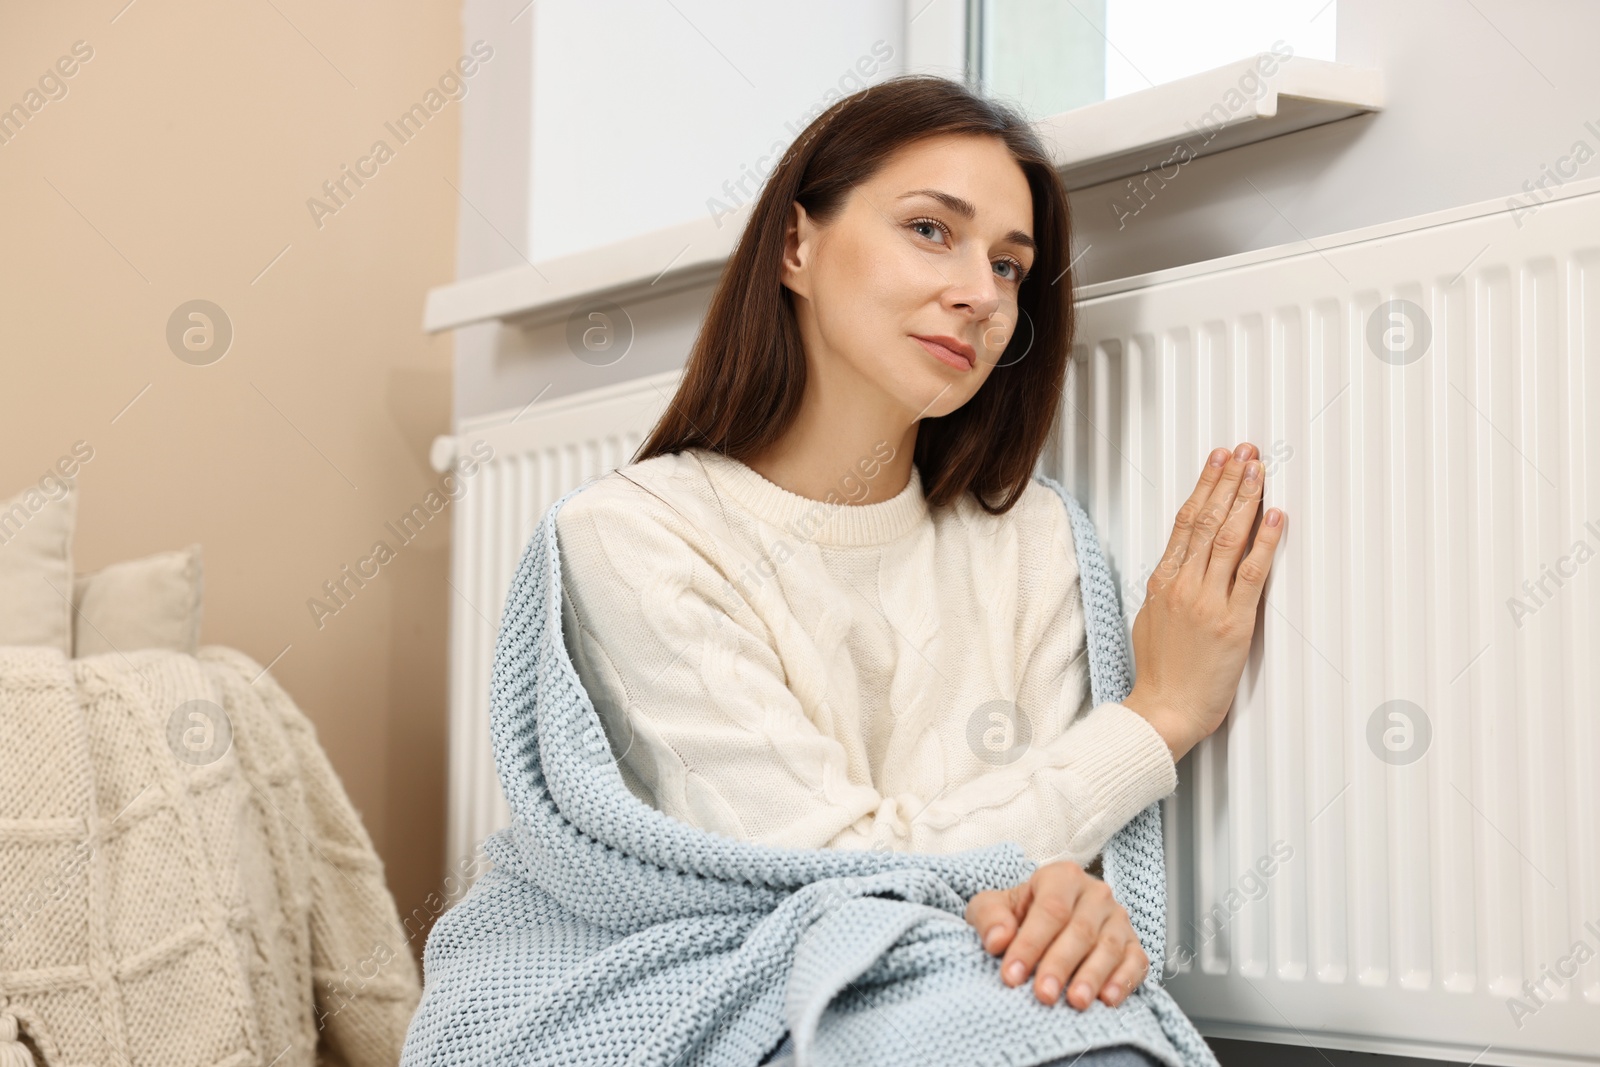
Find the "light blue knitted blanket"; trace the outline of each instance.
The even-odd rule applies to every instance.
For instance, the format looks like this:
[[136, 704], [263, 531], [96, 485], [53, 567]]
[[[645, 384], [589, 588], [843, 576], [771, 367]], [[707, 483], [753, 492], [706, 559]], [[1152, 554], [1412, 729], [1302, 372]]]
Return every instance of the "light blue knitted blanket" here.
[[[1159, 805], [1154, 803], [1114, 836], [1103, 851], [1103, 875], [1131, 917], [1152, 965], [1143, 986], [1114, 1010], [1096, 1001], [1085, 1011], [1037, 1002], [1030, 981], [1010, 988], [962, 914], [972, 894], [1025, 881], [1036, 867], [1015, 841], [949, 854], [770, 847], [702, 830], [649, 807], [626, 788], [595, 709], [580, 683], [562, 640], [556, 513], [582, 486], [550, 505], [523, 554], [507, 598], [492, 670], [491, 729], [498, 772], [514, 822], [484, 843], [494, 865], [437, 921], [425, 945], [423, 996], [407, 1034], [401, 1066], [487, 1064], [754, 1067], [777, 1049], [798, 1067], [906, 1067], [1039, 1064], [1091, 1048], [1132, 1043], [1173, 1067], [1217, 1067], [1215, 1057], [1160, 983], [1164, 945], [1165, 876]], [[1120, 700], [1132, 685], [1130, 654], [1118, 598], [1092, 523], [1076, 500], [1051, 478], [1035, 476], [1064, 498], [1077, 542], [1094, 702]]]

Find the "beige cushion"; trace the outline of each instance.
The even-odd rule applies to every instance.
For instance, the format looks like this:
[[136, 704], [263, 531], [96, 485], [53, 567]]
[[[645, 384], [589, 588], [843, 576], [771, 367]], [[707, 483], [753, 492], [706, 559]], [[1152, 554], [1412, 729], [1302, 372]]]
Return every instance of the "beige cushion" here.
[[193, 655], [197, 652], [202, 609], [202, 574], [201, 545], [195, 543], [186, 548], [117, 563], [77, 577], [74, 586], [74, 641], [72, 655], [79, 658], [105, 653], [157, 648]]
[[72, 653], [72, 548], [77, 506], [76, 482], [70, 478], [54, 479], [54, 496], [39, 486], [31, 486], [0, 504], [0, 636], [0, 645], [37, 645], [56, 647], [69, 657]]

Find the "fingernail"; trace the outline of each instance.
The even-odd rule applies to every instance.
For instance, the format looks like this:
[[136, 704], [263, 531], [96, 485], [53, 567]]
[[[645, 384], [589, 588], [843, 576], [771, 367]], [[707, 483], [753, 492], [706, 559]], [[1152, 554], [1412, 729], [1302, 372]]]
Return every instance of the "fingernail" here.
[[1106, 986], [1105, 994], [1110, 1004], [1114, 1005], [1119, 1002], [1123, 994], [1120, 984], [1116, 982], [1111, 982]]
[[1047, 977], [1038, 982], [1038, 991], [1053, 1002], [1056, 999], [1060, 990], [1060, 984], [1058, 980], [1053, 977]]
[[1086, 984], [1080, 983], [1073, 987], [1073, 993], [1078, 999], [1086, 1002], [1092, 998], [1093, 994], [1089, 987]]
[[1226, 460], [1229, 454], [1226, 449], [1220, 448], [1216, 448], [1210, 455], [1208, 461], [1209, 466], [1214, 467], [1221, 467]]
[[1260, 464], [1252, 459], [1246, 466], [1245, 476], [1247, 481], [1254, 481], [1260, 476]]
[[984, 941], [985, 948], [990, 951], [993, 951], [999, 938], [1003, 931], [1003, 927], [999, 925], [995, 925], [985, 934]]
[[1013, 982], [1020, 982], [1023, 976], [1024, 970], [1024, 964], [1019, 960], [1013, 962], [1006, 967], [1006, 975], [1007, 979]]
[[1275, 509], [1269, 511], [1265, 521], [1267, 526], [1272, 527], [1278, 526], [1281, 521], [1282, 513]]
[[1233, 454], [1235, 458], [1241, 461], [1245, 460], [1249, 454], [1249, 443], [1241, 443], [1236, 449]]

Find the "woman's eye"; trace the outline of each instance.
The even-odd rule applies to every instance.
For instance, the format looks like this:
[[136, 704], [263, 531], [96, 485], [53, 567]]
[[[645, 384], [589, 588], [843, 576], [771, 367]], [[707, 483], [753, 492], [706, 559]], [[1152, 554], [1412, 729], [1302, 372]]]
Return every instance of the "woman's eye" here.
[[932, 240], [943, 238], [943, 229], [937, 222], [924, 219], [914, 221], [909, 225], [922, 236]]
[[996, 266], [1007, 268], [1009, 272], [1002, 275], [1007, 280], [1014, 282], [1020, 282], [1025, 276], [1024, 270], [1015, 262], [1008, 259], [997, 261]]

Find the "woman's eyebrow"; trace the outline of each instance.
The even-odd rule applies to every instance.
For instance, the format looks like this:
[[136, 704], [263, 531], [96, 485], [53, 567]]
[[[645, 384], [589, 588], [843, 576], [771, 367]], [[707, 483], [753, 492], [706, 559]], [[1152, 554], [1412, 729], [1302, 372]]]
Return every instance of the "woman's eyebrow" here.
[[[897, 199], [904, 199], [920, 195], [929, 197], [939, 201], [951, 210], [966, 219], [971, 220], [976, 217], [976, 209], [970, 202], [956, 195], [933, 189], [917, 189], [902, 195]], [[1037, 250], [1034, 240], [1027, 234], [1019, 230], [1013, 230], [1005, 235], [1005, 239], [1033, 251]]]

